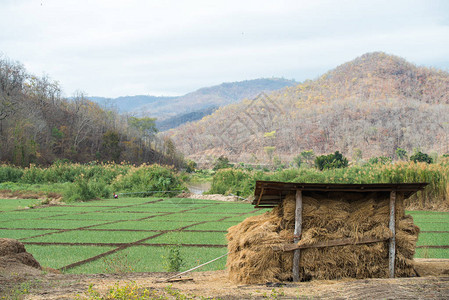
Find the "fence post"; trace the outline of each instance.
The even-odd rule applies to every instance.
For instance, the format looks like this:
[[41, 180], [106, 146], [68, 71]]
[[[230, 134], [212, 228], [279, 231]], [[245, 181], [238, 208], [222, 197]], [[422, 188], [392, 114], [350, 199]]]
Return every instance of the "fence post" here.
[[[296, 189], [296, 199], [295, 218], [294, 241], [294, 243], [298, 243], [300, 239], [300, 237], [302, 230], [302, 191], [298, 189], [297, 191]], [[293, 264], [293, 281], [297, 282], [298, 280], [299, 282], [299, 268], [300, 254], [300, 250], [298, 249], [294, 251]]]
[[389, 245], [389, 272], [390, 278], [394, 278], [395, 276], [395, 253], [396, 249], [395, 238], [396, 230], [395, 213], [396, 191], [391, 191], [390, 194], [390, 199], [389, 203], [390, 209], [390, 213], [389, 228], [392, 233], [392, 237], [390, 238]]

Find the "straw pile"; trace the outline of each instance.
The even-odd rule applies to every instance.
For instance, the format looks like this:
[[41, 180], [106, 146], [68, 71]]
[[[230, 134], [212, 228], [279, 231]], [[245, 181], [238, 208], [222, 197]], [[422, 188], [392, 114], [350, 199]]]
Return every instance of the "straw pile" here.
[[[265, 214], [248, 218], [241, 223], [228, 229], [229, 251], [227, 266], [231, 280], [240, 283], [259, 283], [292, 280], [293, 251], [286, 252], [274, 250], [283, 245], [293, 243], [293, 235], [295, 219], [295, 195], [290, 195], [281, 204]], [[333, 193], [321, 194], [316, 193], [303, 195], [303, 212], [302, 235], [298, 245], [312, 245], [318, 242], [346, 238], [388, 238], [392, 235], [388, 227], [389, 219], [389, 205], [388, 194], [347, 194]], [[379, 278], [388, 277], [388, 241], [366, 244], [300, 249], [300, 280], [321, 279], [338, 279], [347, 277], [358, 278]], [[401, 199], [398, 199], [396, 214], [396, 276], [415, 276], [412, 264], [419, 228], [413, 224], [413, 220], [409, 215], [405, 217]]]

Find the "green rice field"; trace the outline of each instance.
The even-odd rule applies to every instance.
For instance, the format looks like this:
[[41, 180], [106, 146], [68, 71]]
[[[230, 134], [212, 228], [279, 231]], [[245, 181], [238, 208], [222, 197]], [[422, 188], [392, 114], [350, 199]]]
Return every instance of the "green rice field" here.
[[[162, 199], [158, 198], [123, 198], [75, 203], [68, 205], [32, 208], [39, 200], [15, 199], [0, 199], [0, 237], [17, 239], [24, 243], [28, 251], [44, 266], [62, 270], [68, 273], [148, 272], [165, 271], [168, 253], [177, 248], [183, 260], [183, 269], [187, 269], [211, 260], [227, 252], [225, 235], [228, 228], [239, 223], [247, 217], [264, 213], [266, 210], [256, 209], [248, 203], [237, 203], [179, 198]], [[415, 256], [425, 258], [449, 258], [449, 213], [420, 211], [411, 211], [414, 220], [421, 230]], [[200, 269], [201, 271], [223, 269], [227, 259], [223, 258]]]

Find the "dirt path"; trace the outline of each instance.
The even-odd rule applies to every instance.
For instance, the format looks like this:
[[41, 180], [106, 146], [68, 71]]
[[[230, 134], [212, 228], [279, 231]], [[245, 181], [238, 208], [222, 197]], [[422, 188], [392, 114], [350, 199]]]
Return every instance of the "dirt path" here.
[[297, 283], [288, 283], [281, 286], [265, 285], [240, 285], [229, 282], [225, 271], [198, 272], [187, 275], [189, 280], [177, 282], [158, 282], [171, 274], [165, 273], [132, 273], [123, 275], [113, 274], [80, 275], [62, 274], [54, 274], [50, 273], [38, 276], [13, 274], [4, 277], [0, 272], [0, 286], [5, 292], [8, 287], [18, 290], [25, 287], [29, 291], [24, 295], [24, 299], [74, 299], [78, 295], [85, 296], [90, 284], [94, 290], [103, 294], [117, 283], [121, 286], [134, 282], [140, 287], [162, 292], [170, 285], [172, 290], [178, 290], [183, 294], [193, 298], [207, 297], [225, 299], [316, 299], [327, 298], [338, 299], [449, 299], [449, 275], [444, 275], [449, 269], [449, 261], [440, 262], [438, 272], [431, 268], [424, 261], [422, 272], [433, 272], [439, 276], [430, 276], [410, 278], [386, 279], [349, 279], [334, 281], [316, 281]]

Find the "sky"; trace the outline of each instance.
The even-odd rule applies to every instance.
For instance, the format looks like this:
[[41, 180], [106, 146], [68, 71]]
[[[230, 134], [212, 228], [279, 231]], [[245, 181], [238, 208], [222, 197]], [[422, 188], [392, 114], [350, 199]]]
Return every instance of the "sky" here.
[[138, 95], [172, 96], [185, 94], [201, 88], [222, 83], [262, 78], [280, 77], [301, 81], [315, 78], [341, 64], [368, 52], [381, 51], [402, 57], [417, 65], [436, 67], [449, 72], [449, 1], [381, 0], [338, 1], [304, 0], [289, 1], [273, 0], [244, 1], [196, 0], [188, 1], [156, 0], [0, 0], [0, 54], [12, 60], [21, 62], [30, 73], [40, 76], [48, 76], [59, 83], [68, 98], [79, 90], [90, 96], [112, 97]]

